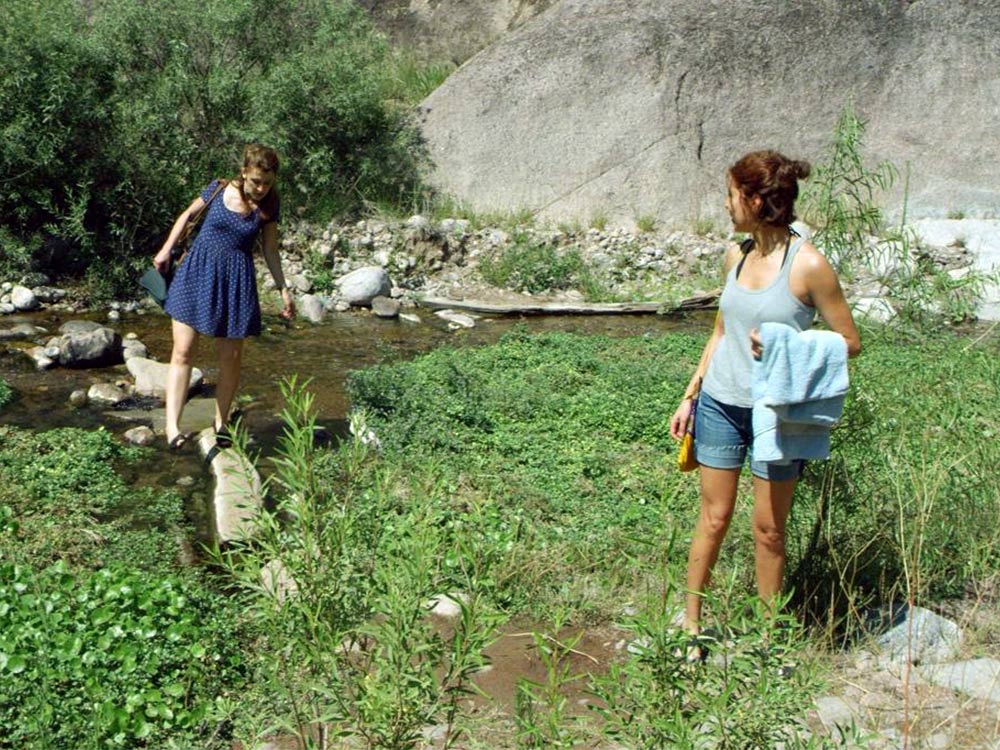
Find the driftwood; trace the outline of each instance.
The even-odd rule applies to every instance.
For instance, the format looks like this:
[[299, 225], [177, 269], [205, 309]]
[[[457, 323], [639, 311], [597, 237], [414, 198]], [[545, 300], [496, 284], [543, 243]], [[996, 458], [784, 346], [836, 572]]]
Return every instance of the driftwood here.
[[716, 292], [686, 299], [673, 307], [667, 307], [662, 303], [579, 303], [547, 302], [507, 304], [490, 303], [471, 300], [457, 300], [425, 296], [417, 300], [417, 305], [433, 310], [447, 309], [494, 315], [610, 315], [670, 313], [697, 310], [711, 309], [717, 306], [719, 293]]

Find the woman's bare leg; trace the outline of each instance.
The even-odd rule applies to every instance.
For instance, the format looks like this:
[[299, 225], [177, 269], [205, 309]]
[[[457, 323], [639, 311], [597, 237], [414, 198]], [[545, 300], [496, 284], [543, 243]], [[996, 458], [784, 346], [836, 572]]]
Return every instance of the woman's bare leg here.
[[758, 593], [765, 606], [769, 608], [782, 589], [786, 555], [785, 539], [787, 518], [791, 510], [794, 490], [798, 480], [769, 481], [754, 476], [754, 501], [752, 525], [755, 551], [756, 576]]
[[695, 529], [689, 554], [687, 570], [687, 592], [685, 612], [685, 627], [693, 635], [700, 633], [702, 595], [708, 585], [713, 567], [716, 561], [731, 520], [735, 506], [740, 469], [717, 469], [701, 466], [700, 471], [701, 495], [701, 510]]
[[194, 356], [197, 351], [199, 336], [195, 329], [175, 319], [172, 323], [173, 346], [166, 384], [166, 424], [165, 428], [168, 444], [180, 433], [179, 423], [187, 399]]
[[219, 361], [219, 376], [216, 388], [216, 412], [215, 425], [221, 427], [227, 424], [232, 403], [239, 385], [244, 339], [227, 339], [221, 338], [216, 340], [216, 345]]

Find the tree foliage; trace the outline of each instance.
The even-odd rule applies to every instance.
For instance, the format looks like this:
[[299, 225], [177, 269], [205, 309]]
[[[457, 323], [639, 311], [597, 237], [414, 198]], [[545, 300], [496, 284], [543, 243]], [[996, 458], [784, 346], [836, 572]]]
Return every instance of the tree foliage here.
[[96, 0], [87, 7], [75, 0], [10, 0], [0, 32], [5, 54], [0, 66], [0, 207], [7, 226], [0, 236], [0, 272], [30, 265], [40, 270], [82, 272], [96, 260], [121, 264], [152, 251], [151, 239], [167, 229], [173, 216], [213, 177], [235, 173], [243, 144], [254, 140], [276, 147], [283, 158], [281, 190], [287, 207], [314, 212], [349, 211], [370, 202], [391, 202], [413, 194], [419, 183], [419, 143], [404, 111], [384, 101], [387, 47], [361, 10], [349, 0], [150, 0]]

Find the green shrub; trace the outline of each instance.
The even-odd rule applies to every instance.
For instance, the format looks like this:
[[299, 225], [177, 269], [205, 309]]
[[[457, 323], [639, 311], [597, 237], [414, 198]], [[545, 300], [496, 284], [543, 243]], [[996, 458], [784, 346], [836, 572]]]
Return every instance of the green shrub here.
[[7, 405], [13, 401], [16, 393], [14, 391], [7, 382], [0, 378], [0, 412]]
[[186, 746], [211, 747], [208, 739], [219, 734], [209, 719], [216, 695], [246, 680], [232, 625], [232, 611], [226, 612], [218, 600], [189, 583], [174, 579], [152, 580], [146, 575], [117, 568], [73, 575], [62, 562], [42, 571], [0, 562], [0, 724], [4, 729], [0, 747], [33, 750], [58, 747], [97, 748], [163, 747], [167, 738]]
[[485, 281], [494, 286], [532, 293], [573, 289], [581, 291], [587, 299], [598, 300], [606, 298], [608, 293], [603, 283], [585, 262], [579, 250], [575, 248], [560, 249], [550, 244], [533, 241], [526, 235], [518, 234], [511, 245], [503, 249], [495, 257], [484, 259], [480, 264], [480, 271]]
[[9, 219], [2, 241], [8, 264], [15, 257], [51, 272], [79, 272], [111, 262], [120, 264], [155, 251], [156, 238], [211, 177], [235, 174], [242, 144], [253, 139], [277, 147], [284, 160], [281, 185], [288, 217], [296, 211], [354, 210], [371, 201], [394, 201], [418, 190], [419, 145], [403, 111], [383, 103], [387, 48], [358, 6], [348, 1], [183, 0], [137, 4], [128, 0], [100, 0], [96, 2], [11, 0], [0, 35], [6, 51], [0, 98], [4, 137], [0, 142], [0, 170], [9, 177], [0, 197], [0, 209]]

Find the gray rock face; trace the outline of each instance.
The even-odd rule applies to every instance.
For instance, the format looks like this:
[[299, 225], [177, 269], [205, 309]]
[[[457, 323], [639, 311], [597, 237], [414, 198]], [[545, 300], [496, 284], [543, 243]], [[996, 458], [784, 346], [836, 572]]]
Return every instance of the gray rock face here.
[[122, 362], [121, 340], [118, 334], [111, 329], [100, 326], [88, 332], [74, 333], [65, 333], [59, 344], [59, 363], [65, 367], [96, 367]]
[[1000, 92], [996, 71], [1000, 65], [1000, 15], [990, 0], [898, 2], [894, 0], [848, 0], [839, 3], [731, 2], [727, 0], [563, 0], [470, 60], [422, 103], [423, 127], [436, 167], [434, 182], [480, 211], [528, 208], [549, 220], [587, 219], [599, 210], [613, 222], [630, 222], [642, 214], [675, 223], [700, 217], [723, 219], [724, 169], [747, 150], [773, 146], [797, 158], [820, 159], [844, 104], [853, 97], [858, 114], [868, 122], [866, 159], [910, 163], [909, 216], [942, 215], [952, 208], [970, 213], [995, 211], [1000, 202], [1000, 141], [993, 132]]
[[376, 266], [367, 266], [353, 271], [340, 278], [337, 282], [341, 297], [352, 306], [368, 306], [376, 296], [390, 296], [392, 285], [391, 281], [385, 270]]
[[369, 11], [378, 26], [392, 37], [428, 60], [448, 59], [461, 63], [493, 42], [505, 33], [529, 20], [553, 4], [553, 0], [438, 0], [431, 2], [416, 0], [361, 0], [360, 4]]

